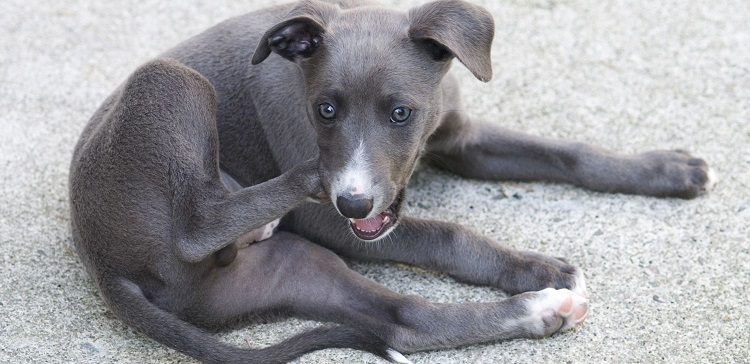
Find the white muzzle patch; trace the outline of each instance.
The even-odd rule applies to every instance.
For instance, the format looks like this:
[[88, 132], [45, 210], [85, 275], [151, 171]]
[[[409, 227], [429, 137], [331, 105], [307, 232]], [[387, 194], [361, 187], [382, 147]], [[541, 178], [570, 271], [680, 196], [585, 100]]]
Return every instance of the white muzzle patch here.
[[371, 198], [375, 197], [375, 201], [379, 199], [372, 194], [373, 184], [372, 177], [368, 168], [369, 164], [364, 146], [363, 140], [360, 139], [359, 145], [352, 155], [343, 172], [335, 179], [331, 187], [332, 201], [336, 201], [337, 197], [344, 194], [359, 195], [363, 195], [367, 198]]

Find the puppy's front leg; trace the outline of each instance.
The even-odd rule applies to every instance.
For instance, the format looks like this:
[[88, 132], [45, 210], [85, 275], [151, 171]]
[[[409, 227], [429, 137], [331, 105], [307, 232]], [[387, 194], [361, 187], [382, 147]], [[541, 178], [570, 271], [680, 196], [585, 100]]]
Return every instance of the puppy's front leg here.
[[456, 224], [444, 222], [402, 217], [400, 225], [390, 236], [375, 243], [366, 245], [357, 244], [358, 249], [347, 250], [345, 253], [364, 259], [388, 260], [406, 263], [446, 273], [460, 280], [476, 284], [495, 286], [513, 294], [517, 293], [542, 290], [546, 288], [568, 289], [582, 296], [587, 296], [583, 273], [577, 268], [558, 259], [534, 252], [520, 251], [509, 248]]
[[542, 180], [575, 184], [592, 190], [604, 192], [616, 192], [664, 197], [694, 198], [705, 193], [710, 184], [709, 169], [705, 161], [680, 150], [661, 150], [632, 155], [623, 155], [582, 143], [538, 137], [506, 129], [492, 123], [470, 118], [457, 111], [450, 111], [444, 115], [442, 126], [431, 139], [426, 159], [436, 166], [466, 177], [495, 180], [520, 180], [525, 181]]
[[178, 251], [182, 259], [191, 262], [198, 262], [249, 232], [266, 227], [306, 200], [318, 200], [323, 192], [318, 173], [318, 160], [307, 160], [278, 177], [262, 183], [232, 192], [220, 188], [213, 194], [205, 193], [201, 197], [193, 199], [192, 213], [188, 214], [184, 236], [178, 240]]
[[[433, 303], [419, 297], [399, 294], [354, 272], [334, 253], [298, 236], [282, 231], [265, 241], [240, 251], [232, 268], [219, 270], [200, 309], [212, 313], [212, 319], [219, 322], [232, 321], [237, 317], [246, 317], [248, 312], [256, 312], [260, 309], [283, 307], [285, 311], [297, 316], [324, 321], [330, 321], [378, 335], [393, 349], [404, 352], [452, 347], [506, 339], [543, 337], [566, 330], [585, 320], [588, 312], [587, 299], [567, 289], [547, 289], [537, 292], [523, 293], [501, 301], [476, 303]], [[393, 350], [387, 350], [392, 360], [399, 362], [407, 362], [402, 356]]]

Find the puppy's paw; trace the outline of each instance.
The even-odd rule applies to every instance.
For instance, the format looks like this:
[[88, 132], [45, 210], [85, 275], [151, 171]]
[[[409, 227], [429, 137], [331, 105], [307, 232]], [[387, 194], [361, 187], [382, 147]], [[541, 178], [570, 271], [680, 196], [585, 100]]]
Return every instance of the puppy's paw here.
[[256, 242], [262, 241], [270, 238], [273, 234], [276, 228], [280, 224], [280, 219], [277, 219], [267, 224], [262, 226], [247, 233], [241, 236], [236, 242], [237, 248], [241, 249], [246, 247]]
[[276, 228], [280, 224], [280, 219], [277, 219], [269, 223], [258, 229], [254, 230], [256, 238], [256, 241], [262, 241], [270, 238], [273, 234]]
[[546, 288], [567, 289], [583, 297], [589, 297], [583, 273], [579, 268], [569, 264], [562, 258], [556, 258], [533, 252], [517, 252], [517, 259], [508, 262], [507, 273], [500, 275], [499, 287], [513, 294], [525, 292], [539, 291]]
[[715, 173], [703, 159], [694, 157], [684, 150], [676, 150], [672, 151], [653, 151], [640, 154], [636, 158], [644, 173], [643, 180], [633, 182], [640, 184], [640, 188], [644, 194], [649, 195], [668, 197], [676, 197], [689, 199], [705, 194], [716, 182]]
[[548, 288], [541, 291], [524, 293], [528, 297], [525, 302], [528, 314], [527, 319], [529, 323], [528, 327], [530, 336], [536, 338], [548, 336], [555, 333], [568, 330], [583, 322], [588, 317], [588, 301], [585, 297], [567, 289], [558, 289]]

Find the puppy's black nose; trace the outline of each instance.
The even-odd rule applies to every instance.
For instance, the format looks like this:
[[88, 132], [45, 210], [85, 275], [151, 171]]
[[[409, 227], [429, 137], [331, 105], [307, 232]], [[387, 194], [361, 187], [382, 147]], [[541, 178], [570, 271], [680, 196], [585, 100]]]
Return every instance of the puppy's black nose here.
[[367, 198], [362, 194], [353, 195], [348, 193], [337, 197], [336, 204], [341, 214], [349, 218], [360, 219], [364, 218], [369, 214], [373, 207], [373, 198]]

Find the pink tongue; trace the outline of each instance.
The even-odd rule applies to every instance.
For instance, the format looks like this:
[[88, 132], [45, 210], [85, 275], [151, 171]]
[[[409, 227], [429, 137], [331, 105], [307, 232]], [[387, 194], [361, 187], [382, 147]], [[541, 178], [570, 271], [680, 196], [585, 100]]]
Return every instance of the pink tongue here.
[[382, 227], [383, 225], [384, 218], [382, 214], [380, 214], [368, 219], [354, 219], [354, 223], [357, 228], [362, 231], [371, 232], [376, 231]]

